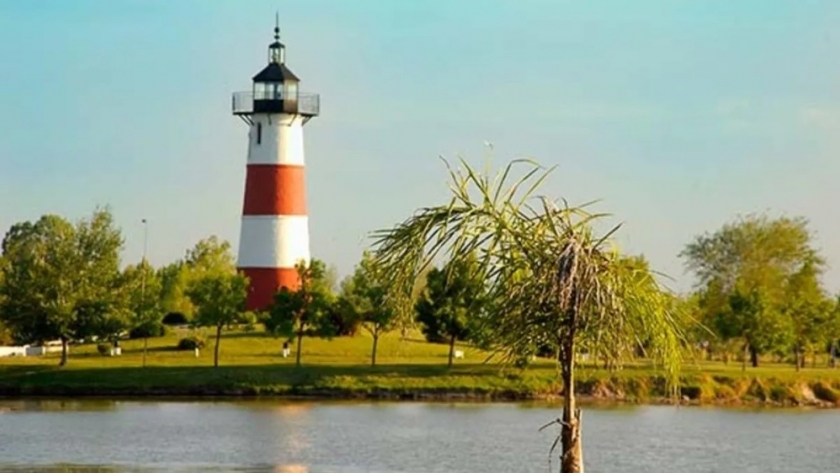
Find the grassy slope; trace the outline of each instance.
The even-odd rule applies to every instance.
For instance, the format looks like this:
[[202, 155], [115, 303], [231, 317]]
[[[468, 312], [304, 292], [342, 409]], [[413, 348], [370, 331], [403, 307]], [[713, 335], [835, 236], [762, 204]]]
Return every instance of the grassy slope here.
[[[188, 395], [257, 394], [406, 397], [410, 398], [467, 396], [477, 398], [512, 399], [539, 398], [558, 394], [556, 367], [550, 362], [541, 359], [525, 370], [482, 363], [487, 355], [465, 346], [466, 358], [450, 370], [446, 368], [448, 347], [414, 339], [401, 342], [396, 335], [385, 336], [380, 342], [377, 368], [370, 367], [370, 338], [362, 336], [329, 340], [304, 339], [301, 369], [294, 367], [294, 357], [283, 359], [280, 355], [280, 340], [258, 334], [232, 333], [223, 337], [219, 369], [212, 368], [212, 342], [196, 358], [193, 352], [173, 350], [177, 340], [187, 332], [176, 332], [162, 338], [150, 339], [146, 369], [141, 368], [142, 340], [123, 342], [123, 357], [104, 357], [98, 354], [94, 345], [72, 347], [69, 366], [57, 368], [58, 357], [0, 358], [0, 393], [10, 396], [29, 395]], [[808, 369], [798, 373], [789, 365], [768, 365], [742, 373], [739, 364], [705, 363], [683, 367], [682, 395], [697, 402], [718, 403], [758, 402], [836, 404], [840, 397], [840, 370]], [[613, 373], [589, 367], [578, 370], [580, 393], [596, 398], [645, 401], [665, 396], [663, 378], [649, 367], [638, 365]]]

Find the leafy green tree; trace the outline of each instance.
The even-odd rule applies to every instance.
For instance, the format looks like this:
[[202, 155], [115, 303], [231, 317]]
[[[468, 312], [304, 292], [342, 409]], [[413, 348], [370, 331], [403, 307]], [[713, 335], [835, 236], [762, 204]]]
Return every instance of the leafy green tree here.
[[188, 320], [192, 318], [194, 309], [190, 300], [186, 294], [189, 270], [183, 261], [179, 260], [171, 263], [158, 269], [156, 276], [160, 280], [161, 288], [161, 307], [165, 314], [182, 314], [184, 318]]
[[398, 313], [392, 306], [391, 301], [387, 299], [387, 291], [380, 269], [376, 266], [375, 261], [369, 252], [364, 252], [360, 263], [342, 288], [341, 300], [351, 314], [355, 314], [353, 318], [362, 321], [362, 325], [370, 334], [372, 338], [371, 365], [375, 367], [378, 343], [381, 336], [394, 328]]
[[81, 220], [75, 225], [56, 215], [45, 215], [35, 222], [23, 222], [13, 225], [3, 240], [4, 279], [0, 292], [4, 297], [2, 312], [5, 322], [22, 342], [42, 342], [59, 338], [62, 343], [61, 367], [67, 363], [69, 341], [94, 335], [88, 332], [99, 325], [88, 321], [96, 319], [105, 320], [107, 313], [121, 312], [119, 293], [119, 255], [123, 242], [120, 232], [115, 226], [110, 210], [97, 208], [89, 218]]
[[232, 273], [236, 271], [235, 259], [229, 242], [221, 240], [215, 235], [198, 241], [194, 246], [187, 251], [183, 259], [171, 263], [157, 270], [161, 286], [162, 308], [165, 314], [183, 314], [186, 319], [193, 319], [195, 308], [187, 294], [192, 279], [200, 278], [203, 273], [216, 273], [223, 272]]
[[427, 275], [425, 291], [416, 304], [416, 320], [422, 325], [422, 329], [428, 340], [436, 342], [445, 341], [449, 346], [448, 367], [453, 365], [455, 342], [468, 340], [475, 325], [472, 320], [478, 317], [482, 309], [484, 282], [477, 268], [477, 262], [475, 258], [454, 259], [442, 269], [432, 269]]
[[800, 310], [795, 323], [791, 317], [797, 312], [790, 304], [791, 299], [801, 300], [800, 296], [792, 293], [792, 288], [807, 289], [802, 283], [791, 285], [792, 278], [810, 264], [810, 270], [818, 275], [825, 263], [811, 243], [811, 236], [805, 219], [784, 217], [771, 219], [764, 215], [750, 215], [726, 224], [716, 232], [696, 237], [680, 254], [686, 261], [686, 267], [696, 275], [701, 307], [723, 340], [741, 340], [754, 366], [758, 365], [760, 354], [775, 351], [783, 351], [791, 348], [795, 339], [799, 339], [801, 345], [806, 341], [809, 323], [803, 323], [804, 314]]
[[215, 236], [211, 236], [197, 242], [194, 247], [187, 251], [184, 261], [184, 263], [192, 274], [198, 276], [205, 272], [215, 273], [220, 272], [225, 272], [232, 273], [236, 271], [236, 267], [235, 258], [232, 252], [230, 243]]
[[[5, 297], [1, 291], [0, 293], [0, 345], [13, 345], [15, 341], [12, 330], [8, 328], [4, 322], [4, 318], [2, 311], [5, 306]], [[2, 254], [0, 254], [0, 288], [4, 287], [4, 270], [5, 266]]]
[[826, 324], [826, 333], [828, 340], [826, 348], [829, 355], [830, 365], [832, 368], [836, 367], [836, 360], [840, 346], [837, 345], [840, 343], [840, 295], [838, 295], [833, 299], [832, 309], [827, 323]]
[[300, 286], [295, 290], [283, 287], [275, 295], [274, 302], [265, 316], [263, 322], [268, 332], [289, 339], [297, 337], [296, 365], [300, 367], [302, 342], [303, 336], [330, 336], [332, 332], [329, 316], [331, 308], [334, 303], [334, 296], [330, 289], [330, 282], [325, 280], [326, 266], [322, 261], [313, 258], [308, 265], [301, 261], [296, 267], [300, 277]]
[[122, 279], [131, 315], [129, 325], [131, 329], [141, 334], [143, 339], [143, 366], [145, 366], [148, 348], [148, 338], [162, 333], [162, 319], [164, 315], [163, 302], [163, 282], [159, 272], [157, 271], [145, 259], [136, 265], [129, 265], [123, 270]]
[[743, 366], [745, 370], [748, 358], [753, 367], [757, 367], [759, 363], [758, 357], [759, 353], [767, 353], [773, 349], [786, 350], [791, 344], [792, 329], [790, 318], [780, 311], [778, 303], [773, 299], [772, 295], [760, 287], [746, 288], [736, 287], [730, 294], [728, 299], [727, 312], [720, 313], [717, 319], [717, 326], [721, 333], [728, 338], [739, 337], [744, 338], [743, 351]]
[[335, 336], [346, 336], [351, 337], [357, 335], [362, 326], [361, 316], [350, 303], [346, 295], [349, 290], [349, 281], [353, 275], [346, 277], [341, 284], [341, 292], [334, 300], [328, 312], [327, 318]]
[[580, 411], [575, 402], [575, 363], [578, 347], [587, 340], [598, 339], [605, 347], [606, 355], [616, 358], [633, 356], [641, 338], [648, 341], [647, 352], [652, 358], [662, 360], [672, 386], [679, 378], [681, 333], [672, 303], [653, 276], [625, 263], [621, 254], [609, 246], [611, 233], [596, 236], [590, 224], [595, 217], [580, 208], [559, 207], [545, 198], [534, 202], [532, 196], [547, 175], [533, 162], [519, 181], [507, 185], [517, 162], [510, 163], [499, 175], [481, 175], [462, 161], [465, 171], [451, 171], [453, 199], [444, 205], [423, 208], [400, 225], [374, 233], [377, 262], [389, 277], [391, 290], [407, 294], [412, 290], [419, 270], [443, 254], [451, 263], [477, 257], [477, 274], [482, 275], [489, 299], [483, 319], [493, 335], [496, 349], [510, 360], [518, 359], [533, 346], [534, 339], [550, 342], [559, 354], [560, 376], [564, 391], [564, 405], [559, 440], [562, 473], [580, 473], [583, 469]]
[[797, 371], [804, 366], [806, 353], [811, 353], [815, 366], [817, 353], [822, 352], [830, 340], [833, 304], [823, 289], [819, 280], [821, 271], [819, 266], [810, 261], [805, 261], [802, 267], [789, 278], [786, 294], [783, 304], [783, 311], [790, 320], [793, 331], [792, 335], [795, 360]]
[[212, 272], [204, 271], [198, 276], [192, 279], [186, 292], [196, 309], [195, 322], [197, 326], [215, 327], [214, 368], [219, 366], [220, 340], [223, 329], [241, 321], [244, 313], [248, 286], [248, 279], [241, 274], [225, 271]]

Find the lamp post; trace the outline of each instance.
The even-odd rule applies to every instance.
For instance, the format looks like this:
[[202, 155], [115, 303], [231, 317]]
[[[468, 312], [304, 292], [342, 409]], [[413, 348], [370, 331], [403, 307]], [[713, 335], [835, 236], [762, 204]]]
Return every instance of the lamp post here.
[[[141, 290], [140, 313], [140, 320], [142, 325], [146, 325], [145, 316], [145, 293], [146, 271], [147, 244], [148, 238], [148, 223], [145, 218], [140, 221], [143, 225], [144, 234], [143, 239], [143, 254], [141, 264]], [[144, 327], [144, 341], [142, 361], [142, 365], [145, 369], [146, 364], [146, 360], [148, 340], [148, 335], [147, 331], [148, 327]]]

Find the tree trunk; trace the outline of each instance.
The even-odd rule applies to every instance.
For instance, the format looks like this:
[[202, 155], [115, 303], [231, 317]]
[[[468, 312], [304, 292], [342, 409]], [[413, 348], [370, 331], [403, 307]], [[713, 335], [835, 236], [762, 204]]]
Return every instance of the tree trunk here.
[[61, 337], [62, 349], [61, 356], [59, 364], [59, 366], [63, 366], [62, 367], [66, 365], [68, 361], [68, 341], [66, 337]]
[[581, 414], [580, 409], [576, 407], [576, 402], [574, 389], [574, 343], [573, 338], [565, 343], [561, 363], [562, 380], [564, 389], [564, 405], [561, 432], [561, 473], [584, 473], [581, 433]]
[[143, 353], [142, 360], [142, 366], [146, 368], [146, 362], [148, 343], [148, 337], [144, 337]]
[[220, 344], [220, 338], [222, 330], [222, 325], [218, 325], [216, 331], [216, 340], [214, 352], [214, 367], [218, 367], [219, 362]]
[[749, 351], [749, 345], [746, 341], [743, 348], [743, 350], [742, 371], [746, 371], [748, 355]]
[[374, 329], [373, 334], [373, 342], [371, 360], [371, 366], [375, 366], [376, 364], [376, 358], [379, 333], [378, 329]]
[[296, 361], [296, 366], [300, 367], [301, 363], [301, 351], [302, 343], [303, 331], [302, 329], [298, 331], [297, 338]]
[[757, 368], [759, 365], [759, 359], [757, 350], [750, 346], [750, 351], [749, 349], [752, 367]]
[[836, 341], [832, 341], [830, 351], [830, 367], [835, 369], [836, 365]]
[[453, 334], [450, 338], [450, 347], [448, 361], [448, 367], [450, 368], [453, 366], [454, 350], [456, 338]]
[[799, 349], [798, 347], [794, 350], [795, 356], [795, 369], [797, 372], [800, 371], [801, 367], [801, 354]]

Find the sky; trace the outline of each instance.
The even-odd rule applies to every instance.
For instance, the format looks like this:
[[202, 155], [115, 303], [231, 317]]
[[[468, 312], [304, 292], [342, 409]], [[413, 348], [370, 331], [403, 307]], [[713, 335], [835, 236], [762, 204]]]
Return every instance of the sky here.
[[158, 266], [179, 258], [200, 239], [214, 234], [237, 246], [245, 176], [247, 126], [231, 113], [231, 92], [250, 89], [250, 78], [264, 66], [277, 10], [289, 66], [301, 80], [302, 90], [321, 93], [321, 115], [305, 126], [308, 198], [312, 254], [348, 274], [369, 242], [368, 232], [396, 224], [420, 207], [446, 202], [448, 176], [441, 157], [482, 166], [491, 156], [497, 167], [523, 156], [557, 168], [541, 192], [576, 204], [598, 200], [593, 209], [611, 214], [610, 222], [624, 224], [616, 238], [626, 252], [646, 255], [654, 268], [671, 276], [676, 290], [688, 290], [693, 282], [678, 254], [694, 237], [750, 212], [806, 217], [830, 266], [824, 282], [832, 293], [840, 290], [840, 155], [840, 2], [833, 0], [652, 1], [466, 0], [453, 1], [321, 0], [180, 0], [176, 2], [127, 0], [0, 1], [0, 232], [17, 222], [54, 212], [76, 221], [103, 204], [111, 207], [126, 239], [124, 262], [139, 261], [143, 250], [143, 218], [148, 220], [148, 257]]

